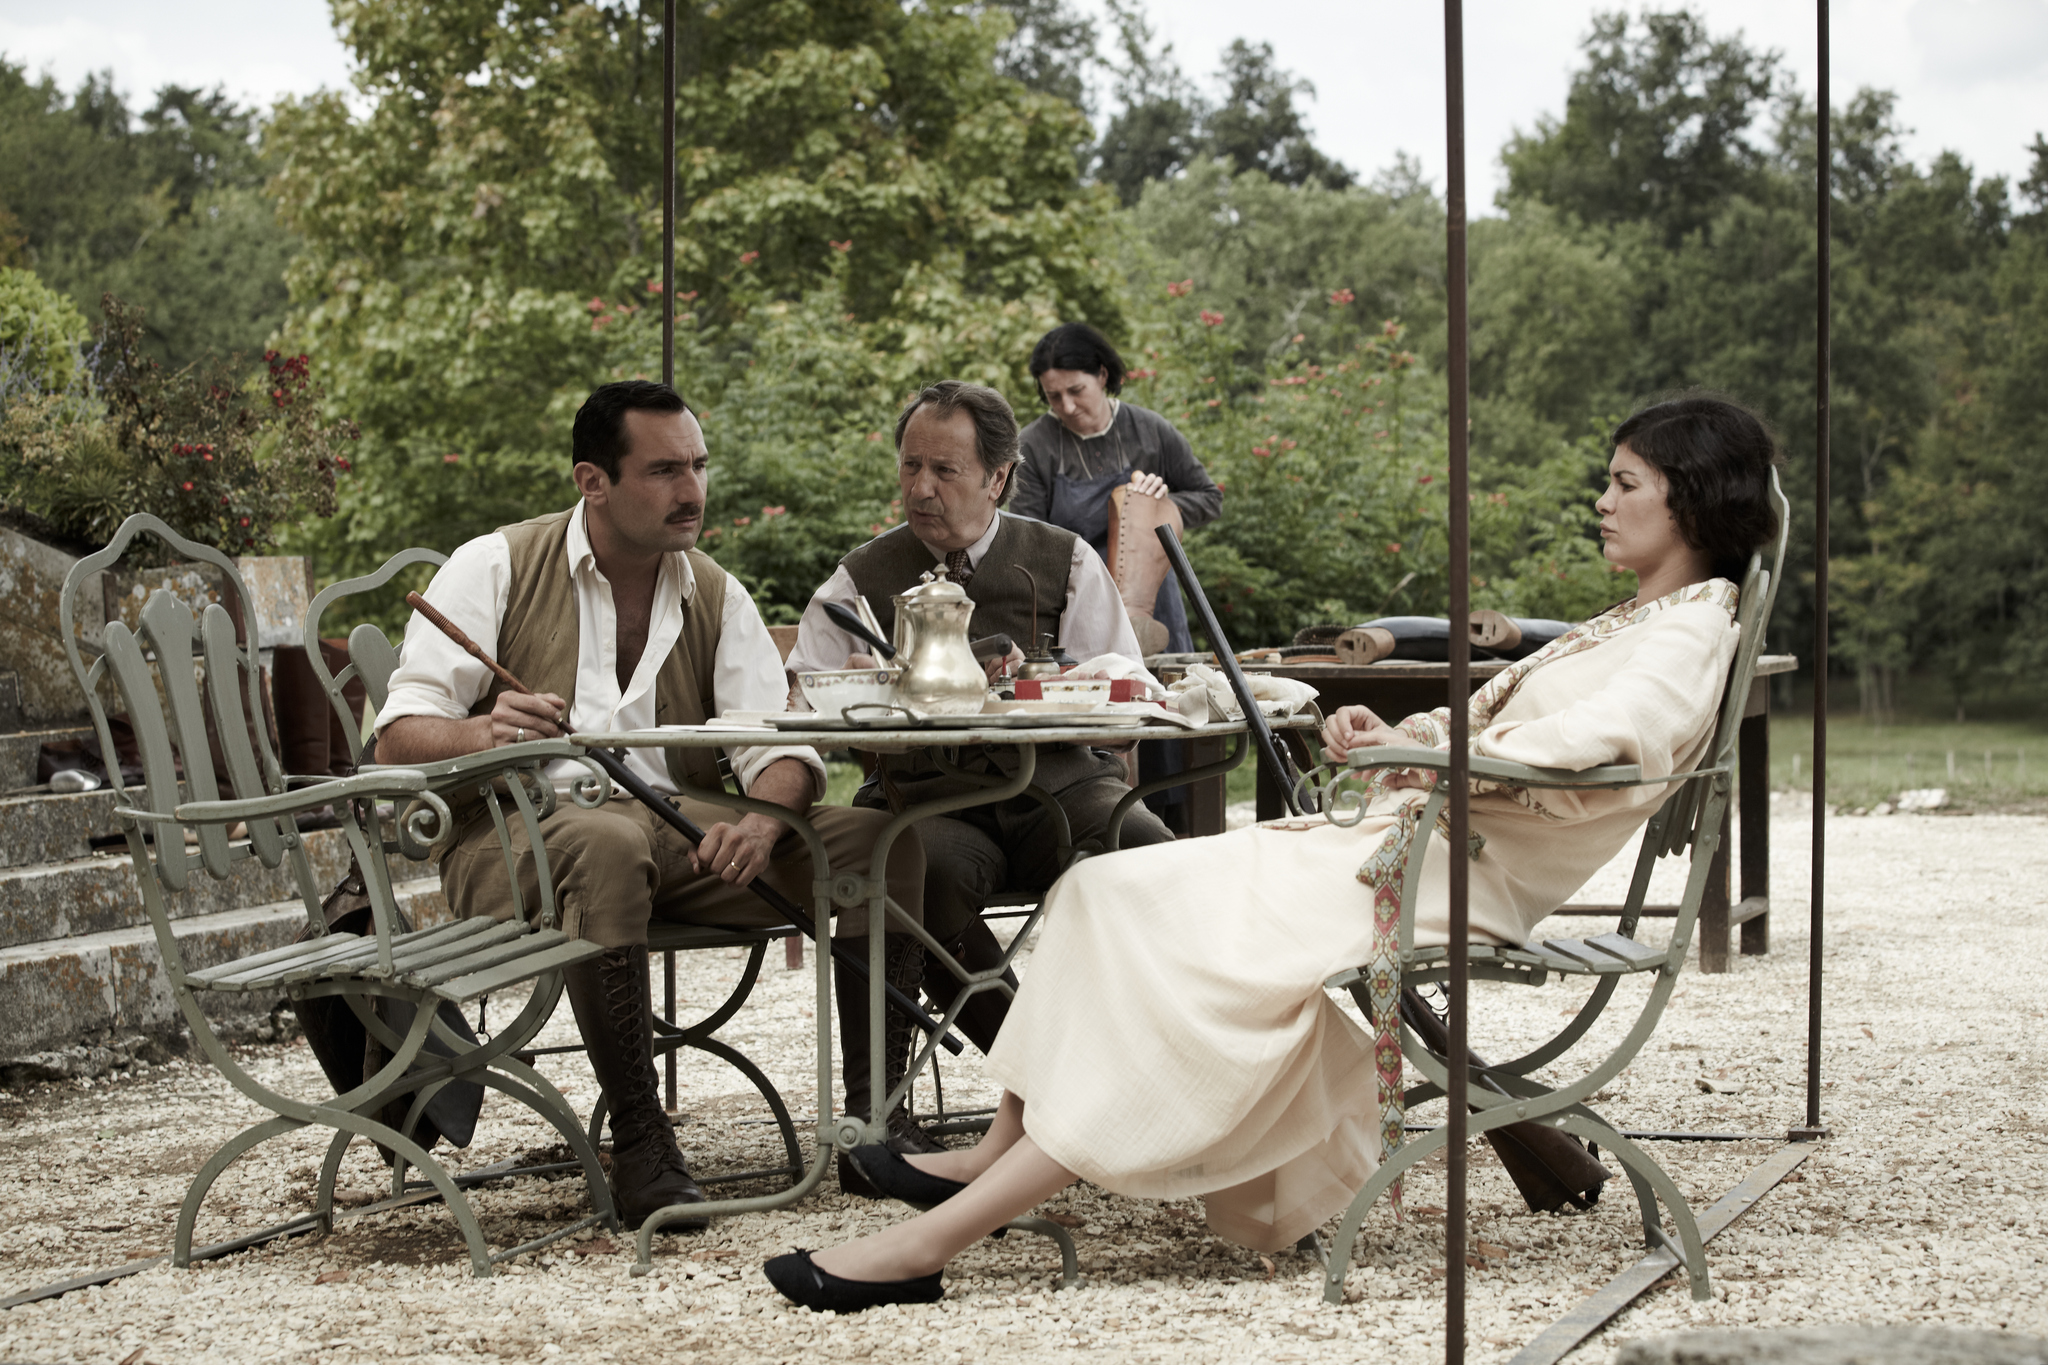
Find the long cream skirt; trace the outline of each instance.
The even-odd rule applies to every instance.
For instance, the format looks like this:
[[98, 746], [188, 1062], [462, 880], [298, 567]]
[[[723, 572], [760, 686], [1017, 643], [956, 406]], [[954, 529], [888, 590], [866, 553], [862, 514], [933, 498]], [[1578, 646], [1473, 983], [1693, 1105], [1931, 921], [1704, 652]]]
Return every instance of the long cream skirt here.
[[[1080, 864], [1049, 892], [1042, 938], [988, 1063], [996, 1076], [1025, 1102], [1025, 1130], [1051, 1158], [1105, 1189], [1139, 1198], [1204, 1197], [1210, 1228], [1233, 1241], [1265, 1251], [1289, 1246], [1345, 1205], [1378, 1164], [1371, 1040], [1321, 987], [1326, 977], [1367, 960], [1373, 939], [1369, 893], [1354, 874], [1393, 821], [1376, 816], [1353, 828], [1254, 829], [1126, 851]], [[1430, 857], [1423, 905], [1440, 903], [1441, 858]]]

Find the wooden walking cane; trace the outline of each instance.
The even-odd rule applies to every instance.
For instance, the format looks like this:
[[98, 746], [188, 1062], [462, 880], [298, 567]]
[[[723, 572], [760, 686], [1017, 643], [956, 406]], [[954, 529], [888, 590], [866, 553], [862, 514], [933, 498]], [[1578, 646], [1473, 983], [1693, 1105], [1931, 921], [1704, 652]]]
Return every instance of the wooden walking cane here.
[[[629, 768], [617, 753], [591, 747], [585, 751], [617, 784], [677, 831], [695, 848], [706, 834]], [[498, 663], [415, 591], [404, 600], [452, 641], [491, 671], [508, 689], [527, 695], [537, 695], [513, 674]], [[925, 1033], [938, 1035], [940, 1043], [953, 1055], [961, 1055], [965, 1045], [951, 1032], [940, 1033], [940, 1025], [901, 989], [885, 981], [884, 990], [889, 1000]], [[746, 887], [815, 944], [819, 937], [814, 921], [786, 896], [757, 878]], [[866, 962], [835, 938], [831, 946], [834, 960], [865, 983], [869, 978]], [[558, 717], [558, 723], [566, 723], [566, 717]]]

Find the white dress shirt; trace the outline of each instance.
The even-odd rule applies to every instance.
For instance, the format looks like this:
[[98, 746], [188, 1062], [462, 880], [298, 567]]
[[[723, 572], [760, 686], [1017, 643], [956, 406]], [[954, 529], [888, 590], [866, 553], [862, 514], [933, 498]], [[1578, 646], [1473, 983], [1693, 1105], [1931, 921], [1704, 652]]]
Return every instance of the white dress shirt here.
[[[1114, 653], [1129, 661], [1149, 681], [1157, 682], [1143, 669], [1143, 658], [1119, 592], [1103, 561], [1085, 541], [1075, 537], [1057, 643], [1079, 662]], [[858, 594], [850, 574], [842, 564], [812, 597], [801, 619], [797, 640], [785, 666], [792, 673], [844, 668], [851, 653], [873, 654], [869, 646], [833, 624], [824, 611], [824, 604], [835, 601], [851, 609]], [[966, 549], [970, 568], [977, 571], [1006, 514], [998, 511], [981, 537]], [[926, 547], [942, 565], [947, 553], [926, 543]], [[1020, 640], [1015, 642], [1028, 650], [1037, 642]]]
[[[682, 632], [683, 606], [697, 586], [686, 554], [665, 553], [658, 574], [647, 644], [623, 693], [617, 682], [617, 619], [610, 582], [597, 568], [587, 532], [584, 505], [579, 503], [568, 524], [566, 544], [578, 629], [578, 659], [568, 732], [646, 730], [656, 727], [656, 677]], [[417, 613], [408, 622], [399, 670], [392, 676], [389, 699], [376, 718], [379, 732], [400, 716], [422, 715], [464, 720], [492, 682], [488, 670]], [[737, 578], [728, 576], [713, 671], [714, 698], [721, 711], [783, 711], [788, 697], [780, 656], [749, 593]], [[510, 547], [504, 535], [495, 532], [460, 545], [422, 595], [495, 658], [511, 580]], [[775, 760], [794, 757], [812, 767], [820, 795], [826, 782], [823, 761], [812, 747], [747, 745], [726, 751], [744, 790]], [[658, 791], [676, 793], [661, 749], [629, 749], [628, 766]], [[585, 772], [581, 766], [563, 761], [550, 769], [550, 777], [567, 780]]]

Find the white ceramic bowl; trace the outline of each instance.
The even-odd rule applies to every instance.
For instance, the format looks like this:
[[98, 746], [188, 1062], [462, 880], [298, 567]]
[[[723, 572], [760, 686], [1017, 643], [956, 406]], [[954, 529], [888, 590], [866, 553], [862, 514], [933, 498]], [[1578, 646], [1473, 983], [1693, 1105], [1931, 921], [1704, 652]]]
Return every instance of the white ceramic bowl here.
[[845, 707], [866, 703], [890, 704], [894, 699], [895, 687], [903, 672], [900, 668], [848, 669], [800, 673], [798, 677], [805, 699], [821, 717], [840, 719]]
[[1109, 679], [1041, 679], [1040, 683], [1042, 699], [1047, 702], [1071, 703], [1089, 706], [1106, 705], [1111, 699], [1112, 685]]

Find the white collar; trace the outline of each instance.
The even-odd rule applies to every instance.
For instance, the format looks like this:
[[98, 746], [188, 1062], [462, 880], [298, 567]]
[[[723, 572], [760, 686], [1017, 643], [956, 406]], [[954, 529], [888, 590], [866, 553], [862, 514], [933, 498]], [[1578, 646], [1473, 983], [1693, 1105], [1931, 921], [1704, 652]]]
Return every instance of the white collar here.
[[[572, 514], [567, 530], [565, 546], [572, 578], [598, 572], [586, 525], [587, 504], [580, 499]], [[663, 557], [662, 571], [657, 580], [657, 595], [661, 578], [671, 578], [679, 583], [681, 600], [688, 601], [694, 594], [694, 574], [685, 552], [666, 552]]]
[[[981, 536], [967, 548], [969, 569], [976, 568], [991, 545], [1000, 527], [1003, 513], [998, 507], [994, 513], [987, 528]], [[922, 545], [943, 565], [948, 552], [924, 542], [919, 538]]]

